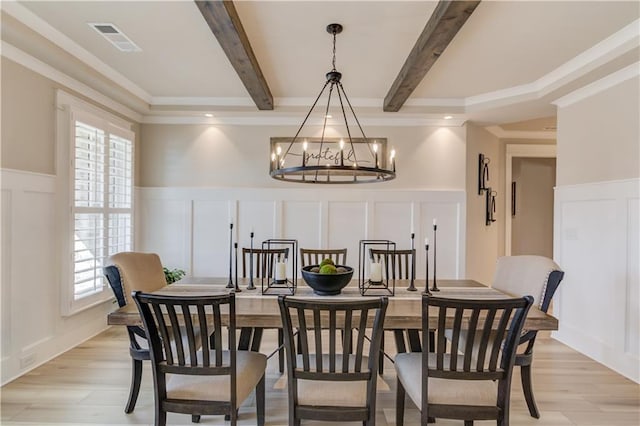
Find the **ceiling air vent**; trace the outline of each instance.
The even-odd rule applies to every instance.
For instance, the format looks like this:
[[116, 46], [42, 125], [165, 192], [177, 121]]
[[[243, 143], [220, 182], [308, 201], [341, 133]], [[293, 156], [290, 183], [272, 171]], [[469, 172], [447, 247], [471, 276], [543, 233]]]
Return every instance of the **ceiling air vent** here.
[[114, 25], [110, 23], [89, 23], [88, 25], [94, 29], [118, 49], [124, 52], [138, 52], [143, 50], [138, 46]]

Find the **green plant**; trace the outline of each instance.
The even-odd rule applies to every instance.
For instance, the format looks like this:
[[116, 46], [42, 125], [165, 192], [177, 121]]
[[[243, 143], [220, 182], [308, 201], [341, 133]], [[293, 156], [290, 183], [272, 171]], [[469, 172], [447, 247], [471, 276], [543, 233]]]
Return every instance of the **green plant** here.
[[184, 270], [178, 269], [169, 270], [168, 268], [164, 267], [163, 269], [165, 276], [165, 277], [167, 284], [171, 284], [175, 282], [180, 280], [186, 273]]

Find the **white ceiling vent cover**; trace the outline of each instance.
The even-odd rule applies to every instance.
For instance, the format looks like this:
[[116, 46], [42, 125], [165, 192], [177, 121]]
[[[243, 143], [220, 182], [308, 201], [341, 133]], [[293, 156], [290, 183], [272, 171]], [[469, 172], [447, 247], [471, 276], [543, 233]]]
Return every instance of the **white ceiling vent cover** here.
[[138, 52], [143, 50], [138, 46], [115, 26], [114, 24], [108, 23], [89, 23], [88, 25], [94, 29], [118, 49], [124, 52]]

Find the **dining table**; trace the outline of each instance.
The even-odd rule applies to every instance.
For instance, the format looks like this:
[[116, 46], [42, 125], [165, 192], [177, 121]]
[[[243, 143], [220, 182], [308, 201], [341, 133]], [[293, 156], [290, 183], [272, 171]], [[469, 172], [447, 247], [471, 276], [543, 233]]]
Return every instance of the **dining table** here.
[[[263, 329], [277, 329], [282, 327], [281, 316], [277, 299], [282, 294], [294, 297], [322, 300], [353, 300], [358, 298], [388, 296], [388, 305], [384, 321], [384, 330], [393, 330], [398, 352], [421, 351], [419, 332], [422, 328], [422, 306], [421, 299], [426, 287], [425, 280], [416, 279], [413, 284], [418, 291], [408, 291], [410, 280], [396, 280], [386, 288], [370, 288], [363, 295], [357, 279], [352, 280], [338, 295], [326, 296], [317, 295], [302, 279], [296, 279], [296, 285], [288, 288], [272, 289], [262, 283], [260, 279], [254, 280], [255, 289], [249, 290], [250, 282], [249, 278], [237, 278], [237, 287], [241, 290], [235, 294], [236, 326], [242, 331], [237, 345], [239, 349], [259, 351]], [[227, 293], [235, 290], [228, 287], [229, 277], [185, 277], [180, 281], [153, 292], [162, 295], [202, 296]], [[439, 291], [430, 293], [438, 297], [474, 299], [499, 299], [513, 296], [484, 285], [474, 280], [466, 279], [444, 279], [436, 281]], [[528, 330], [558, 330], [558, 320], [532, 305], [523, 327]], [[108, 314], [107, 324], [125, 326], [142, 325], [141, 318], [135, 305], [129, 304]], [[434, 315], [428, 322], [435, 328], [438, 318]], [[446, 320], [453, 324], [453, 315]], [[433, 288], [433, 283], [430, 279], [428, 288]]]

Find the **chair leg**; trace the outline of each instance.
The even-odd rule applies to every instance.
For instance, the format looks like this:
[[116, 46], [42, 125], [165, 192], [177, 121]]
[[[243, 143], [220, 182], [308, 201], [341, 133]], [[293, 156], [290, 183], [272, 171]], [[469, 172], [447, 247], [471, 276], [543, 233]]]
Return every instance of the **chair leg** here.
[[404, 419], [405, 397], [405, 390], [399, 379], [397, 381], [396, 404], [396, 426], [404, 426]]
[[474, 423], [473, 420], [464, 420], [464, 426], [473, 426]]
[[199, 423], [201, 418], [201, 416], [199, 415], [192, 415], [192, 423]]
[[384, 335], [384, 330], [381, 334], [380, 350], [379, 359], [378, 373], [381, 377], [383, 375], [384, 365], [384, 357], [385, 359], [384, 352], [384, 346], [385, 342]]
[[284, 351], [284, 336], [283, 329], [279, 327], [278, 332], [278, 348], [279, 346], [278, 355], [279, 371], [280, 373], [284, 373], [285, 352]]
[[154, 426], [166, 426], [166, 421], [167, 413], [164, 411], [158, 411], [155, 413], [155, 417]]
[[263, 375], [261, 379], [258, 383], [256, 387], [256, 399], [257, 421], [257, 426], [264, 426], [265, 422], [265, 376]]
[[534, 398], [532, 386], [531, 373], [531, 365], [522, 365], [520, 371], [521, 369], [521, 377], [522, 385], [526, 402], [531, 416], [537, 419], [540, 415]]
[[136, 404], [139, 393], [141, 381], [142, 371], [143, 366], [142, 364], [142, 360], [132, 359], [132, 374], [130, 392], [128, 400], [125, 409], [125, 413], [129, 414], [129, 413], [133, 412]]

